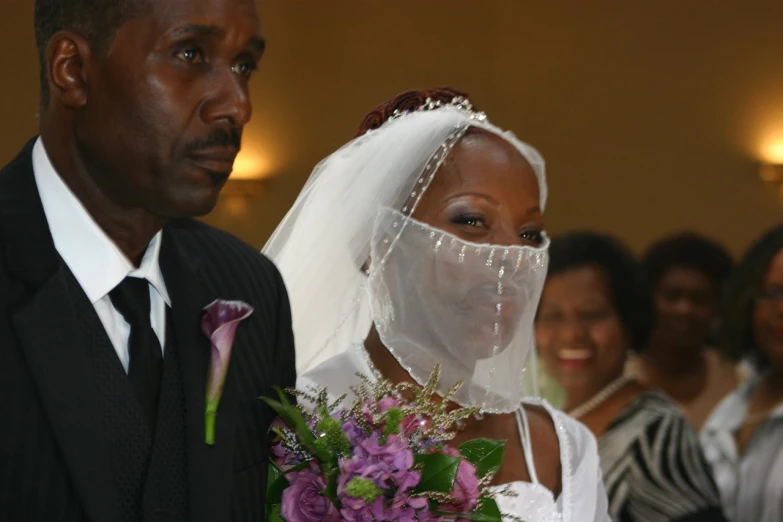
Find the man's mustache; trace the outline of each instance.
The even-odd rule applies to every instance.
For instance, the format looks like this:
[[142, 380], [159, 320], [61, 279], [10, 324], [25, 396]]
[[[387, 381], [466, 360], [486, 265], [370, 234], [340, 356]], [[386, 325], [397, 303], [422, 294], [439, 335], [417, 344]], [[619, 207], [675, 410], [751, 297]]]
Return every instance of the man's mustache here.
[[202, 150], [216, 148], [231, 147], [238, 150], [241, 144], [241, 138], [242, 132], [238, 129], [215, 129], [210, 133], [206, 139], [189, 142], [185, 147], [186, 154]]

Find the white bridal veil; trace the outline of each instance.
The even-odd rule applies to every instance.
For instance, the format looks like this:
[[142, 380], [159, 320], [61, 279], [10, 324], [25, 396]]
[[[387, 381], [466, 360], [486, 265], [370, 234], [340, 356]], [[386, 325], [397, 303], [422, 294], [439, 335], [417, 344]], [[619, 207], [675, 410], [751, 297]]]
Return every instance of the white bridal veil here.
[[441, 364], [443, 393], [459, 379], [466, 382], [454, 400], [463, 405], [479, 406], [485, 412], [504, 412], [516, 410], [522, 397], [537, 394], [533, 322], [546, 272], [548, 243], [539, 247], [505, 246], [469, 243], [411, 218], [421, 197], [456, 142], [473, 126], [495, 134], [512, 144], [529, 162], [538, 178], [541, 209], [547, 199], [543, 158], [531, 147], [489, 123], [483, 113], [474, 111], [466, 100], [456, 97], [450, 104], [428, 100], [420, 109], [395, 115], [380, 127], [356, 138], [317, 165], [302, 192], [263, 250], [280, 268], [290, 296], [297, 353], [297, 370], [300, 375], [365, 340], [374, 321], [383, 343], [417, 382], [424, 383], [436, 363]]

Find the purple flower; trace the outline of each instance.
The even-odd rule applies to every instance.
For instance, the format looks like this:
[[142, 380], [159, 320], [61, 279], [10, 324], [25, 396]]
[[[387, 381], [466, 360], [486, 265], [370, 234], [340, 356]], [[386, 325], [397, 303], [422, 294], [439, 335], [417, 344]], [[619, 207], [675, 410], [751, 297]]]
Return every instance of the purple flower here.
[[[479, 482], [474, 465], [462, 457], [460, 463], [455, 481], [450, 495], [456, 502], [440, 506], [445, 511], [450, 511], [460, 513], [467, 513], [475, 509], [478, 504], [479, 498]], [[461, 457], [460, 453], [456, 448], [446, 447], [442, 451], [445, 455]]]
[[298, 472], [292, 472], [286, 475], [291, 485], [282, 492], [281, 515], [286, 522], [336, 522], [340, 520], [339, 513], [330, 500], [320, 493], [326, 488], [326, 484], [316, 465]]
[[[342, 500], [343, 506], [341, 513], [344, 520], [365, 522], [378, 521], [396, 521], [411, 522], [423, 520], [428, 506], [427, 499], [422, 497], [410, 497], [404, 493], [397, 493], [390, 502], [380, 496], [368, 505], [361, 499], [346, 497]], [[436, 521], [436, 516], [431, 518]]]
[[207, 383], [205, 420], [206, 424], [206, 442], [210, 445], [214, 443], [215, 429], [215, 420], [228, 368], [234, 340], [239, 323], [251, 315], [254, 310], [252, 306], [241, 301], [234, 301], [216, 300], [205, 308], [206, 312], [201, 323], [203, 333], [209, 338], [211, 343], [210, 362]]
[[384, 510], [383, 504], [384, 500], [382, 496], [377, 498], [369, 505], [362, 499], [344, 495], [339, 498], [342, 504], [340, 513], [345, 521], [370, 522], [380, 520]]
[[400, 402], [395, 398], [390, 396], [386, 396], [381, 399], [378, 404], [379, 410], [381, 414], [385, 413], [388, 410], [393, 407], [400, 407]]
[[342, 426], [342, 430], [349, 439], [351, 446], [355, 447], [362, 443], [368, 437], [366, 433], [356, 422], [353, 418], [349, 418]]
[[407, 441], [394, 434], [388, 436], [385, 444], [380, 446], [378, 433], [371, 436], [354, 449], [354, 459], [358, 459], [363, 468], [376, 469], [383, 474], [386, 479], [394, 473], [399, 472], [406, 472], [412, 468], [414, 461], [414, 455], [407, 447]]
[[271, 451], [274, 456], [274, 463], [284, 471], [285, 471], [301, 462], [301, 459], [294, 453], [289, 450], [282, 441], [281, 441], [271, 447]]
[[[338, 479], [338, 496], [342, 504], [341, 514], [347, 520], [355, 521], [386, 520], [415, 520], [419, 511], [427, 508], [426, 499], [408, 497], [409, 491], [419, 483], [420, 474], [412, 469], [414, 462], [413, 452], [408, 448], [406, 440], [394, 434], [388, 436], [384, 445], [379, 444], [380, 434], [376, 432], [355, 447], [353, 457], [340, 462], [340, 475]], [[369, 503], [364, 499], [351, 496], [346, 490], [350, 482], [356, 477], [372, 481], [384, 494], [379, 496]]]
[[[275, 464], [285, 471], [290, 468], [301, 463], [304, 459], [289, 447], [284, 439], [277, 439], [275, 435], [271, 435], [272, 439], [271, 451], [274, 456], [274, 460]], [[286, 423], [278, 417], [271, 423], [270, 432], [273, 430], [279, 431], [295, 439], [295, 437]]]
[[411, 498], [408, 494], [400, 491], [394, 497], [387, 507], [384, 513], [384, 520], [396, 520], [408, 522], [412, 522], [419, 519], [419, 512], [428, 508], [428, 502], [426, 498], [420, 497], [415, 497]]
[[360, 410], [364, 417], [367, 422], [372, 426], [375, 422], [373, 411], [371, 404], [369, 400], [366, 400], [362, 402]]

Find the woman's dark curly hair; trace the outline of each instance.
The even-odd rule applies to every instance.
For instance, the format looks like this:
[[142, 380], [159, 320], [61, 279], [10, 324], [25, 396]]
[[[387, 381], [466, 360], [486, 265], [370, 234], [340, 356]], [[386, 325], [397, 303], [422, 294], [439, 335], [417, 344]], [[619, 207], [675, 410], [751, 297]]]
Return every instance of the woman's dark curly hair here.
[[724, 351], [735, 359], [746, 358], [755, 364], [760, 369], [766, 367], [768, 363], [760, 350], [753, 334], [752, 319], [758, 296], [772, 260], [783, 248], [783, 225], [778, 225], [765, 233], [753, 243], [739, 263], [728, 281], [724, 292], [722, 306], [722, 322], [720, 340]]
[[369, 131], [381, 127], [397, 110], [401, 113], [413, 111], [421, 107], [426, 103], [428, 99], [445, 103], [449, 103], [455, 98], [460, 97], [466, 99], [470, 99], [468, 94], [452, 88], [446, 87], [442, 87], [426, 90], [411, 90], [403, 92], [392, 99], [383, 103], [366, 115], [357, 133], [356, 137], [363, 135]]
[[643, 266], [646, 270], [650, 284], [654, 287], [663, 275], [674, 267], [682, 267], [692, 269], [705, 275], [712, 283], [714, 288], [718, 294], [733, 269], [733, 261], [726, 249], [717, 243], [698, 234], [690, 232], [685, 232], [667, 237], [655, 243], [647, 250], [642, 259]]
[[634, 255], [618, 240], [608, 235], [590, 232], [581, 231], [566, 234], [552, 240], [549, 251], [550, 259], [548, 273], [548, 278], [570, 270], [585, 267], [594, 267], [603, 271], [610, 284], [610, 296], [623, 328], [630, 336], [632, 345], [630, 349], [637, 351], [646, 345], [653, 324], [653, 301], [644, 271]]

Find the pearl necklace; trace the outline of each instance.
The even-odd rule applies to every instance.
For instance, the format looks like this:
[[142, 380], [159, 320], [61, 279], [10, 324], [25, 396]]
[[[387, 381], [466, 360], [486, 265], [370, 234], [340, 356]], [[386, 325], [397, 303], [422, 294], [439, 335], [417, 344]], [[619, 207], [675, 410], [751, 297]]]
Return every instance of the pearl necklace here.
[[624, 375], [613, 381], [584, 403], [573, 409], [567, 412], [568, 415], [577, 419], [592, 411], [607, 400], [611, 396], [626, 384], [632, 380], [632, 377]]

